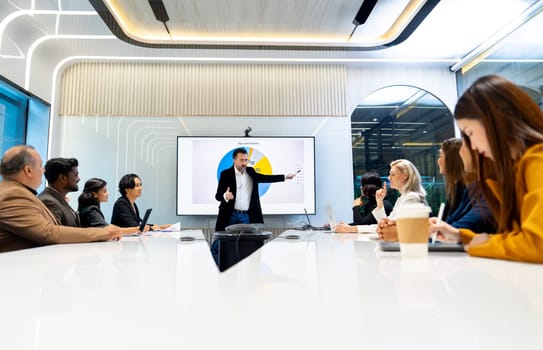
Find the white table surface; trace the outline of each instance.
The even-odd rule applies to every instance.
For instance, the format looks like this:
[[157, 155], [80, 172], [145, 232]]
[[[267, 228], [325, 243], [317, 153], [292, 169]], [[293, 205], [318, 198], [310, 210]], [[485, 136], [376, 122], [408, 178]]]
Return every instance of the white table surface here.
[[0, 349], [94, 349], [394, 349], [543, 349], [543, 266], [470, 257], [462, 253], [431, 253], [427, 259], [402, 260], [398, 252], [382, 252], [367, 235], [351, 235], [316, 232], [294, 232], [302, 236], [299, 240], [284, 239], [286, 232], [222, 274], [218, 270], [200, 231], [188, 231], [199, 240], [179, 242], [179, 233], [161, 233], [139, 238], [126, 238], [118, 242], [58, 245], [0, 254]]

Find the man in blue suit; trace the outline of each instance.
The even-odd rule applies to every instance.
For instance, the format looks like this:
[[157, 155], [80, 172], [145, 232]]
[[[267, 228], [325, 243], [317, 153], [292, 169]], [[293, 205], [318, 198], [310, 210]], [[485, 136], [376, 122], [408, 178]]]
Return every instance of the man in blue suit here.
[[258, 183], [267, 183], [280, 182], [294, 178], [295, 174], [279, 175], [265, 175], [256, 172], [254, 168], [248, 166], [248, 155], [245, 148], [238, 148], [233, 151], [233, 166], [221, 172], [215, 197], [220, 203], [218, 216], [216, 224], [215, 231], [224, 231], [226, 226], [239, 223], [263, 223], [263, 216], [259, 197], [258, 188]]

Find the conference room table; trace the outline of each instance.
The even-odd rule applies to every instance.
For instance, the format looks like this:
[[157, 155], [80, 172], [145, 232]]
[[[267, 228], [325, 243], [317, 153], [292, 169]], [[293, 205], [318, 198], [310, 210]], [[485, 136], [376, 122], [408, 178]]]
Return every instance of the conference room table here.
[[[126, 238], [116, 242], [55, 245], [0, 254], [0, 349], [60, 350], [65, 349], [355, 349], [542, 349], [543, 342], [543, 265], [539, 265], [470, 257], [464, 253], [431, 252], [426, 259], [402, 259], [399, 252], [383, 252], [368, 235], [297, 231], [300, 239], [286, 239], [291, 231], [285, 232], [239, 263], [221, 273], [214, 262], [201, 231], [195, 230]], [[179, 236], [193, 235], [194, 241], [180, 241]]]

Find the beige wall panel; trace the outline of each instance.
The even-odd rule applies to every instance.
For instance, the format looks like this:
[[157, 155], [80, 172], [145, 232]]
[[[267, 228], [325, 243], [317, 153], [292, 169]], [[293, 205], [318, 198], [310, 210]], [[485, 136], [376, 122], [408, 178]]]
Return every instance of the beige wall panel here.
[[254, 64], [191, 64], [95, 62], [93, 63], [77, 63], [66, 69], [62, 77], [62, 89], [59, 115], [135, 116], [346, 116], [345, 105], [346, 68], [341, 65]]

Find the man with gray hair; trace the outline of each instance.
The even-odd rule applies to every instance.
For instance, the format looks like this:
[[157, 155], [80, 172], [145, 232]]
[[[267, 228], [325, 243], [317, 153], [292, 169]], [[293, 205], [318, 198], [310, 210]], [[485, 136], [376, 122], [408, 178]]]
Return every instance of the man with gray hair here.
[[98, 241], [117, 240], [121, 238], [122, 234], [119, 227], [113, 225], [97, 228], [85, 228], [62, 226], [50, 211], [36, 196], [36, 190], [41, 184], [44, 171], [41, 156], [32, 146], [20, 145], [12, 147], [5, 152], [0, 162], [0, 174], [3, 178], [0, 184], [0, 252], [4, 252], [57, 243], [76, 243]]

